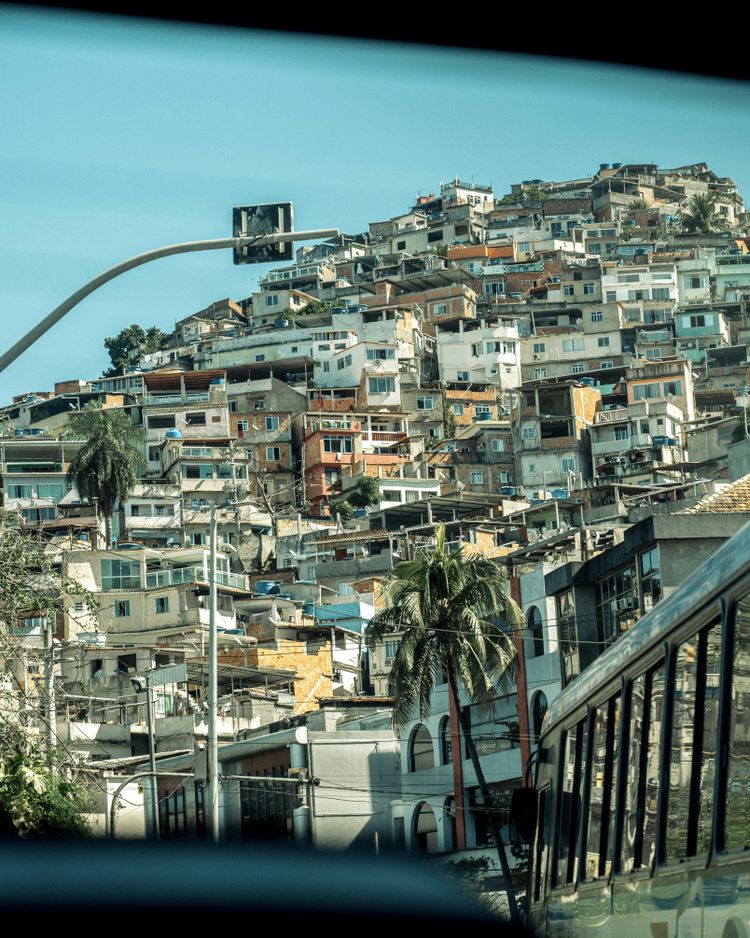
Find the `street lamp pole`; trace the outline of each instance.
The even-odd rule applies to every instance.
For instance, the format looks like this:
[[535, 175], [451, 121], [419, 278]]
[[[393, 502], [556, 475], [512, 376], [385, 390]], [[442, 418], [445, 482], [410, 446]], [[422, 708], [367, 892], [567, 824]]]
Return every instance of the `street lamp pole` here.
[[338, 236], [338, 229], [315, 230], [240, 237], [193, 241], [164, 246], [132, 257], [115, 265], [88, 282], [57, 307], [20, 339], [0, 357], [0, 373], [5, 369], [80, 302], [100, 287], [123, 273], [154, 260], [178, 254], [231, 248], [236, 250], [249, 246], [257, 247], [287, 242], [324, 239]]

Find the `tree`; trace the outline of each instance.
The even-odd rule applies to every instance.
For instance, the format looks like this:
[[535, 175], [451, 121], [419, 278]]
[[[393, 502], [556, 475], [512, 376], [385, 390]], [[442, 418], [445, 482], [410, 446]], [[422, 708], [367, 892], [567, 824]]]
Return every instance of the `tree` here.
[[155, 326], [144, 330], [139, 324], [131, 324], [115, 336], [106, 338], [104, 344], [109, 353], [112, 364], [112, 368], [107, 372], [108, 376], [124, 373], [130, 365], [134, 352], [145, 354], [155, 352], [167, 347], [171, 337]]
[[[520, 628], [523, 620], [520, 611], [507, 592], [504, 571], [492, 560], [483, 556], [466, 556], [461, 549], [447, 551], [445, 526], [437, 527], [435, 547], [416, 551], [415, 560], [400, 562], [387, 581], [385, 609], [375, 615], [367, 630], [368, 644], [381, 643], [388, 634], [398, 633], [402, 636], [389, 678], [389, 692], [394, 698], [394, 724], [401, 728], [418, 713], [422, 719], [430, 712], [432, 694], [437, 682], [445, 675], [487, 812], [506, 884], [512, 919], [518, 921], [518, 910], [507, 857], [497, 817], [472, 734], [470, 713], [461, 701], [461, 687], [470, 703], [487, 706], [496, 696], [498, 687], [509, 687], [516, 652], [511, 635], [495, 622], [503, 618], [510, 629]], [[452, 758], [461, 760], [461, 746], [454, 742]]]
[[725, 227], [725, 223], [716, 209], [716, 196], [707, 193], [693, 195], [688, 201], [686, 207], [681, 213], [681, 222], [685, 231], [689, 233], [708, 234], [720, 231]]
[[105, 538], [107, 547], [111, 546], [111, 521], [117, 502], [125, 499], [132, 491], [145, 464], [145, 458], [140, 447], [145, 439], [144, 433], [122, 410], [84, 410], [72, 418], [69, 425], [72, 433], [84, 437], [86, 442], [76, 455], [68, 470], [67, 479], [69, 486], [74, 484], [81, 498], [90, 500], [97, 499], [100, 511], [105, 520]]
[[454, 439], [457, 431], [457, 423], [455, 417], [455, 412], [451, 403], [447, 396], [446, 390], [443, 388], [442, 395], [443, 431], [443, 435], [444, 439], [450, 440]]
[[341, 521], [348, 521], [353, 519], [355, 515], [355, 509], [360, 509], [379, 504], [381, 497], [380, 485], [377, 479], [369, 476], [363, 476], [359, 481], [356, 488], [347, 494], [345, 498], [332, 500], [331, 505], [332, 514], [338, 514]]
[[29, 618], [46, 620], [50, 638], [59, 608], [66, 601], [84, 600], [89, 615], [96, 612], [95, 598], [77, 582], [62, 575], [41, 537], [25, 530], [14, 512], [0, 512], [0, 689], [0, 838], [36, 835], [79, 835], [85, 832], [84, 813], [88, 807], [90, 792], [87, 783], [74, 776], [75, 764], [65, 757], [68, 753], [51, 745], [55, 735], [48, 733], [49, 745], [46, 752], [42, 743], [45, 728], [53, 724], [54, 708], [41, 687], [28, 679], [28, 659], [36, 654], [40, 660], [32, 670], [51, 668], [50, 645], [46, 651], [25, 646], [19, 634]]

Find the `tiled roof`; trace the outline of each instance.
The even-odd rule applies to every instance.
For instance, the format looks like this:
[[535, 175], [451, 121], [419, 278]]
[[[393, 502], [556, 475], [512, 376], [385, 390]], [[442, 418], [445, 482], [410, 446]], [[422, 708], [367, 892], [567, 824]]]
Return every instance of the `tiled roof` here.
[[723, 488], [719, 491], [707, 496], [695, 505], [681, 513], [750, 512], [750, 473]]

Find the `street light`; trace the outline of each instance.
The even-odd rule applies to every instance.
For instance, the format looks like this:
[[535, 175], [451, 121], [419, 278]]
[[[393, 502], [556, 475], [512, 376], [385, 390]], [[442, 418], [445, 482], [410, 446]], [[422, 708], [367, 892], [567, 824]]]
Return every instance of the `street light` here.
[[[237, 256], [247, 249], [286, 244], [293, 241], [319, 240], [339, 236], [339, 229], [322, 229], [298, 232], [286, 231], [269, 234], [256, 234], [226, 238], [186, 242], [162, 247], [132, 257], [115, 265], [91, 280], [65, 300], [12, 346], [0, 358], [0, 372], [3, 371], [80, 302], [100, 287], [123, 273], [154, 260], [178, 254], [232, 248]], [[267, 208], [263, 206], [246, 206], [245, 210]]]

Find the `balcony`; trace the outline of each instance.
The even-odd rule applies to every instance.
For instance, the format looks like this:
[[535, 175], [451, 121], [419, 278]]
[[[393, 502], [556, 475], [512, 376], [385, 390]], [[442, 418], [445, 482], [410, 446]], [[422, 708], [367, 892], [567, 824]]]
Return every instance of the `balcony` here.
[[627, 408], [608, 411], [598, 411], [595, 417], [595, 425], [603, 425], [627, 422], [630, 418], [630, 414]]
[[626, 452], [632, 448], [634, 444], [633, 440], [629, 436], [622, 439], [609, 439], [601, 441], [592, 442], [591, 447], [592, 455], [596, 456], [601, 455], [618, 454]]
[[180, 405], [188, 403], [205, 403], [209, 401], [209, 391], [201, 391], [187, 392], [183, 395], [179, 393], [173, 394], [145, 394], [143, 400], [144, 406], [169, 406]]
[[[200, 567], [186, 567], [162, 570], [146, 573], [146, 589], [155, 589], [194, 583], [209, 583], [208, 574]], [[246, 575], [217, 571], [217, 585], [244, 591], [248, 591], [248, 581]]]

